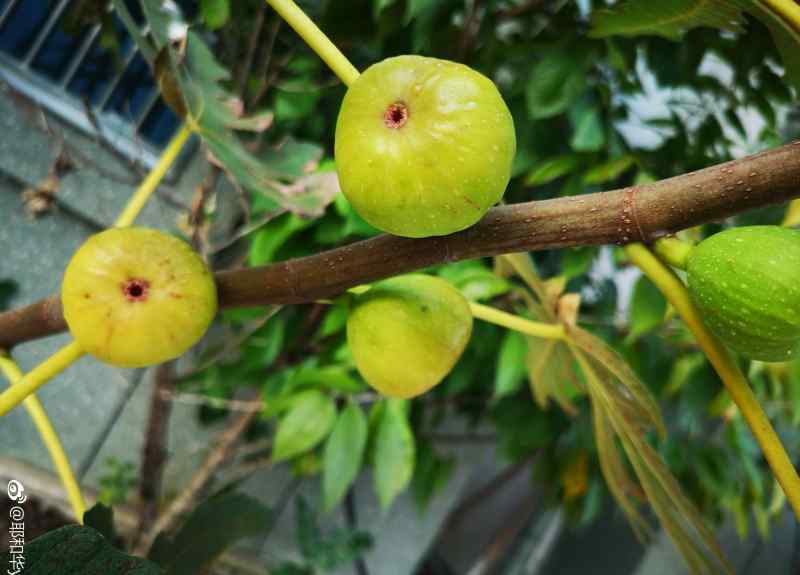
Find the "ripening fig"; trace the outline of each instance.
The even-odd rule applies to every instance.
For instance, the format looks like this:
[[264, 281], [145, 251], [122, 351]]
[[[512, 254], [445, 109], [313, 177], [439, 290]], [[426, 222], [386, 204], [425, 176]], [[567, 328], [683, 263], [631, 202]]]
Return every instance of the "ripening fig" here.
[[84, 350], [105, 362], [120, 367], [141, 367], [157, 364], [180, 356], [200, 339], [211, 323], [217, 311], [217, 296], [214, 278], [203, 261], [187, 243], [173, 236], [154, 230], [142, 228], [108, 229], [89, 238], [76, 252], [65, 271], [61, 295], [64, 315], [70, 331]]
[[764, 361], [788, 361], [798, 356], [800, 351], [800, 231], [776, 226], [749, 226], [730, 229], [716, 234], [703, 241], [690, 252], [687, 265], [689, 292], [709, 327], [725, 344], [749, 358]]
[[338, 118], [335, 137], [335, 159], [342, 191], [358, 213], [373, 226], [396, 235], [411, 237], [446, 235], [472, 226], [502, 197], [509, 180], [516, 144], [512, 116], [493, 82], [465, 65], [439, 59], [416, 56], [399, 56], [384, 60], [368, 68], [349, 88], [344, 98]]
[[357, 298], [347, 322], [347, 339], [358, 370], [367, 382], [378, 391], [389, 397], [410, 398], [425, 392], [440, 382], [451, 370], [463, 352], [471, 335], [473, 318], [467, 301], [458, 290], [440, 278], [419, 274], [410, 274], [379, 282]]

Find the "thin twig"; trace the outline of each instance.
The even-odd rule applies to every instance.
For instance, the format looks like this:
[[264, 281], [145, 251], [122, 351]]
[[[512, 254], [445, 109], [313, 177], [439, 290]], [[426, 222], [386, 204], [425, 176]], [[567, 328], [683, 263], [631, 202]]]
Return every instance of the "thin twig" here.
[[[355, 496], [354, 488], [352, 486], [348, 491], [345, 498], [344, 507], [345, 516], [348, 527], [351, 531], [356, 531], [358, 527]], [[354, 559], [354, 565], [357, 575], [369, 575], [369, 571], [362, 554], [358, 554]]]
[[243, 102], [248, 79], [253, 63], [254, 58], [265, 19], [267, 3], [263, 2], [259, 2], [253, 28], [248, 40], [247, 48], [235, 82], [236, 92]]
[[468, 0], [470, 7], [469, 13], [465, 19], [459, 44], [456, 57], [457, 61], [466, 63], [474, 40], [478, 35], [480, 28], [480, 20], [479, 15], [480, 11], [479, 4], [479, 0]]
[[174, 362], [168, 362], [157, 367], [151, 404], [140, 471], [139, 495], [141, 500], [138, 531], [139, 535], [146, 532], [157, 515], [159, 498], [165, 465], [167, 460], [167, 451], [169, 420], [171, 413], [171, 402], [162, 400], [163, 393], [174, 391], [175, 381], [173, 376]]
[[234, 419], [220, 436], [217, 444], [194, 475], [187, 486], [181, 491], [179, 496], [170, 503], [144, 535], [138, 545], [136, 554], [144, 556], [159, 533], [170, 531], [177, 523], [181, 515], [193, 506], [209, 483], [222, 462], [226, 459], [233, 446], [260, 411], [262, 406], [262, 402], [252, 402], [248, 410], [242, 413]]
[[265, 44], [257, 67], [254, 73], [257, 83], [253, 90], [251, 98], [247, 100], [247, 105], [246, 109], [251, 110], [259, 103], [271, 84], [269, 83], [275, 79], [268, 77], [269, 70], [272, 62], [276, 40], [281, 27], [282, 19], [274, 15], [272, 24], [269, 29], [267, 40]]

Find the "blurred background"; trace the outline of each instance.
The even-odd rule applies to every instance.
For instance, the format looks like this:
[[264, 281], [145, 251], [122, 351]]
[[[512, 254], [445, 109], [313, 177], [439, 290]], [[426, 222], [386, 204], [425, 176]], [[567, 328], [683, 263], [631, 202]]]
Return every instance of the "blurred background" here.
[[[346, 300], [331, 303], [226, 311], [201, 347], [175, 364], [148, 370], [116, 370], [86, 357], [39, 393], [88, 492], [113, 508], [123, 536], [151, 522], [161, 504], [185, 490], [224, 431], [239, 422], [239, 435], [194, 501], [234, 488], [259, 501], [272, 519], [258, 534], [238, 540], [207, 573], [349, 573], [387, 575], [627, 573], [641, 575], [684, 573], [684, 565], [664, 534], [640, 543], [611, 497], [600, 469], [589, 406], [569, 357], [554, 357], [542, 370], [524, 337], [478, 321], [466, 353], [441, 385], [408, 405], [397, 432], [375, 441], [389, 421], [382, 403], [357, 374], [345, 342]], [[590, 13], [606, 4], [597, 0], [341, 0], [299, 2], [360, 70], [391, 55], [414, 53], [464, 62], [496, 81], [516, 121], [518, 150], [505, 203], [581, 194], [661, 179], [771, 148], [800, 136], [800, 113], [769, 31], [753, 18], [737, 31], [697, 28], [670, 39], [655, 35], [601, 37], [591, 34]], [[158, 90], [169, 84], [130, 35], [131, 26], [150, 32], [145, 10], [134, 0], [126, 1], [127, 15], [106, 0], [1, 0], [0, 13], [0, 309], [24, 305], [57, 291], [67, 259], [87, 236], [109, 225], [181, 123]], [[228, 74], [221, 82], [237, 115], [259, 115], [261, 123], [241, 139], [243, 147], [276, 177], [276, 187], [314, 192], [314, 209], [288, 211], [269, 194], [241, 185], [196, 136], [185, 149], [139, 222], [184, 235], [216, 269], [260, 265], [317, 252], [378, 234], [352, 210], [338, 189], [332, 159], [335, 122], [345, 87], [270, 8], [259, 0], [179, 2], [184, 17]], [[578, 323], [609, 343], [627, 360], [658, 400], [669, 426], [669, 440], [655, 444], [684, 489], [713, 526], [738, 573], [800, 574], [800, 533], [753, 439], [693, 338], [660, 295], [615, 246], [532, 253], [539, 274], [582, 298]], [[22, 479], [34, 497], [28, 537], [69, 522], [69, 510], [32, 424], [20, 409], [0, 419], [0, 480]], [[361, 473], [343, 497], [325, 500], [320, 484], [326, 471], [325, 442], [345, 402], [356, 402], [369, 419], [369, 438]], [[800, 447], [800, 366], [741, 363], [793, 457]], [[448, 280], [472, 299], [524, 314], [521, 284], [499, 262], [484, 258], [425, 270]], [[775, 206], [684, 232], [693, 241], [731, 224], [781, 223], [786, 206]], [[14, 355], [30, 369], [67, 340], [59, 336], [21, 346]], [[312, 389], [320, 412], [306, 406], [310, 427], [289, 429], [287, 410]], [[542, 379], [569, 390], [567, 405], [544, 401], [535, 392]], [[276, 462], [272, 450], [280, 431], [294, 438], [291, 456]], [[389, 465], [391, 476], [409, 478], [397, 489], [382, 484], [375, 467]], [[410, 447], [412, 459], [395, 456]]]

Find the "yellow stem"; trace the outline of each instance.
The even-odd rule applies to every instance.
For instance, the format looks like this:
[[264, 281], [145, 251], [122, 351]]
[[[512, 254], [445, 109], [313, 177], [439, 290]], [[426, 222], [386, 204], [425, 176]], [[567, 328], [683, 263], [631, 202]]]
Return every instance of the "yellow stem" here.
[[482, 305], [474, 302], [470, 302], [470, 307], [474, 317], [524, 334], [541, 338], [563, 340], [566, 336], [565, 330], [563, 325], [538, 322], [530, 320], [487, 306]]
[[782, 225], [786, 227], [792, 227], [800, 225], [800, 200], [793, 200], [787, 208]]
[[[29, 395], [23, 403], [34, 423], [41, 438], [47, 449], [66, 492], [77, 521], [82, 524], [85, 507], [78, 483], [72, 472], [69, 461], [59, 437], [50, 420], [42, 404], [35, 395]], [[5, 374], [12, 386], [18, 385], [23, 378], [23, 374], [16, 363], [10, 358], [0, 354], [0, 370]]]
[[350, 86], [359, 76], [359, 72], [329, 39], [296, 4], [293, 0], [266, 0], [269, 5], [294, 29], [317, 55], [326, 63], [345, 85]]
[[668, 264], [678, 269], [685, 270], [689, 254], [693, 248], [692, 244], [673, 237], [658, 239], [653, 246], [654, 251]]
[[19, 382], [0, 394], [0, 416], [4, 415], [36, 391], [37, 389], [81, 357], [85, 353], [77, 342], [73, 341], [59, 350], [24, 376]]
[[775, 431], [745, 378], [728, 349], [708, 329], [703, 322], [699, 312], [694, 305], [683, 282], [646, 247], [640, 244], [629, 244], [625, 249], [628, 256], [655, 284], [682, 317], [713, 365], [745, 419], [761, 448], [774, 474], [784, 491], [797, 517], [800, 521], [800, 478]]
[[767, 5], [770, 8], [795, 29], [795, 31], [800, 32], [800, 6], [793, 0], [761, 0], [763, 4]]
[[187, 124], [183, 124], [179, 130], [171, 140], [154, 167], [142, 182], [125, 207], [114, 224], [114, 227], [126, 227], [132, 224], [173, 163], [191, 134], [191, 129]]

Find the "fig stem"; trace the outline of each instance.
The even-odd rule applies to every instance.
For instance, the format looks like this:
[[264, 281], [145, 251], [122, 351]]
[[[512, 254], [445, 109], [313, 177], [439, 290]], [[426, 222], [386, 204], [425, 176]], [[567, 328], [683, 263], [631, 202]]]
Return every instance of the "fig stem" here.
[[643, 244], [630, 244], [624, 248], [628, 256], [660, 290], [681, 316], [695, 337], [725, 385], [760, 446], [775, 476], [791, 505], [796, 516], [800, 521], [800, 478], [779, 438], [731, 353], [705, 325], [699, 312], [692, 302], [687, 289], [681, 280]]
[[470, 308], [474, 317], [481, 320], [513, 330], [526, 335], [543, 338], [550, 339], [562, 340], [566, 338], [565, 327], [561, 324], [557, 324], [538, 322], [530, 320], [487, 306], [473, 302], [469, 302]]
[[793, 0], [761, 0], [761, 4], [765, 5], [767, 9], [772, 12], [776, 16], [782, 20], [797, 33], [800, 33], [800, 6]]
[[[51, 459], [63, 485], [77, 522], [83, 525], [83, 517], [85, 510], [85, 505], [78, 482], [73, 473], [59, 436], [47, 414], [45, 408], [35, 395], [30, 395], [24, 400], [23, 404], [30, 416], [40, 436], [50, 455]], [[10, 356], [0, 353], [0, 369], [9, 381], [12, 386], [18, 385], [24, 376], [18, 365]]]
[[40, 387], [85, 354], [78, 342], [72, 341], [45, 360], [28, 373], [17, 383], [0, 394], [0, 416], [3, 416], [33, 393]]
[[344, 55], [306, 14], [297, 5], [293, 0], [266, 0], [269, 5], [297, 32], [308, 45], [331, 69], [345, 85], [350, 86], [360, 75], [358, 71]]
[[183, 124], [167, 146], [154, 167], [147, 175], [128, 202], [115, 222], [113, 227], [126, 227], [132, 224], [171, 166], [182, 149], [192, 132], [188, 124]]
[[668, 237], [657, 240], [653, 245], [653, 249], [658, 256], [668, 264], [680, 270], [685, 270], [690, 252], [694, 246], [691, 244], [675, 237]]
[[786, 210], [784, 218], [781, 225], [785, 227], [792, 227], [800, 225], [800, 200], [792, 200]]

